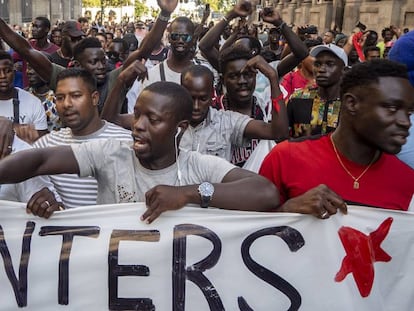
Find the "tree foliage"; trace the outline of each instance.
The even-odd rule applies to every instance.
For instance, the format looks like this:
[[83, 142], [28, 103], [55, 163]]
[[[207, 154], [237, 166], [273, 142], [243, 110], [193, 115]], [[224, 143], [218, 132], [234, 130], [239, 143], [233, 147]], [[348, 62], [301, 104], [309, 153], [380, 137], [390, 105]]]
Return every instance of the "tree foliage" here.
[[135, 1], [135, 5], [134, 12], [136, 17], [141, 18], [142, 16], [147, 14], [149, 10], [148, 6], [146, 5], [144, 1]]
[[130, 0], [82, 0], [82, 6], [85, 7], [101, 7], [102, 5], [106, 7], [114, 7], [127, 6], [132, 5], [132, 1]]
[[235, 1], [233, 0], [209, 0], [207, 1], [203, 0], [196, 0], [196, 4], [204, 6], [205, 4], [209, 3], [212, 11], [216, 11], [225, 12], [227, 11], [234, 5]]

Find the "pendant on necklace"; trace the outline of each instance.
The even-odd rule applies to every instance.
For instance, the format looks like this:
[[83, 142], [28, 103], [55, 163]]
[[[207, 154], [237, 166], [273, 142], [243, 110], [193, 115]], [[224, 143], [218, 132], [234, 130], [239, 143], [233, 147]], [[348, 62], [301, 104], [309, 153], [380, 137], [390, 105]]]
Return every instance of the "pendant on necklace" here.
[[358, 181], [354, 181], [353, 188], [355, 189], [359, 189], [359, 182]]

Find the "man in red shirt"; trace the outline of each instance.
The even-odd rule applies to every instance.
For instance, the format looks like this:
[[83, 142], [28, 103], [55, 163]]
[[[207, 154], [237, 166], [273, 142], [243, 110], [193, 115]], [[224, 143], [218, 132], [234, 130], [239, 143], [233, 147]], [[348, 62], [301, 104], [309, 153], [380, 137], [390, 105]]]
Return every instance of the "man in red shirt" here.
[[[49, 55], [57, 51], [59, 47], [49, 41], [48, 36], [51, 26], [49, 19], [45, 17], [36, 17], [32, 24], [32, 39], [29, 40], [30, 45], [35, 49], [43, 52], [44, 53]], [[26, 60], [22, 59], [20, 55], [15, 51], [12, 56], [13, 56], [14, 62], [18, 61], [22, 61], [22, 65], [23, 81], [25, 87], [28, 86], [28, 80], [26, 72], [27, 72], [27, 64]]]
[[334, 132], [317, 138], [313, 137], [300, 142], [288, 141], [279, 144], [266, 156], [259, 173], [271, 180], [279, 189], [281, 202], [277, 211], [294, 212], [314, 215], [324, 219], [340, 210], [346, 213], [346, 203], [407, 211], [414, 192], [414, 170], [401, 161], [395, 156], [406, 142], [410, 125], [410, 114], [414, 107], [414, 101], [412, 97], [414, 90], [408, 79], [406, 68], [398, 63], [386, 60], [374, 60], [370, 62], [357, 64], [351, 70], [344, 74], [341, 86], [341, 111], [339, 124]]
[[49, 41], [48, 36], [50, 29], [51, 25], [49, 19], [45, 17], [36, 17], [32, 24], [32, 38], [30, 41], [31, 45], [37, 50], [41, 51], [48, 54], [51, 54], [55, 52], [60, 48], [56, 45]]

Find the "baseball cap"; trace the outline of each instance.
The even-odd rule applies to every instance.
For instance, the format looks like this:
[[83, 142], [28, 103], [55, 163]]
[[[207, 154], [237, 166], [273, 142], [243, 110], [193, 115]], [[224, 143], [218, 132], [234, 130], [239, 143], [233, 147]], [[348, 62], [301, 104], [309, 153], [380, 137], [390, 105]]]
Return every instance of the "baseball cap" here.
[[406, 65], [411, 83], [414, 87], [414, 30], [403, 35], [395, 42], [388, 55], [389, 60], [395, 61]]
[[347, 65], [348, 67], [348, 56], [343, 49], [333, 44], [329, 44], [325, 45], [319, 45], [312, 48], [309, 55], [315, 57], [322, 52], [327, 51], [332, 53], [340, 59], [342, 60], [346, 67]]
[[74, 20], [67, 20], [62, 27], [62, 33], [66, 33], [70, 35], [72, 37], [76, 37], [85, 36], [85, 34], [82, 30], [81, 28], [81, 24], [78, 21]]

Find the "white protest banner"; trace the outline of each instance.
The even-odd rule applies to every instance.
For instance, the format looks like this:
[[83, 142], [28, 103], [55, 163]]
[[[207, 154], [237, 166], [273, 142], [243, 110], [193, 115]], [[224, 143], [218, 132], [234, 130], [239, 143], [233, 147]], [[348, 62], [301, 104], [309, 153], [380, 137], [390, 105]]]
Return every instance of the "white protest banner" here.
[[138, 220], [146, 207], [141, 203], [87, 207], [56, 213], [48, 220], [25, 214], [24, 204], [0, 201], [0, 310], [86, 310], [199, 310], [348, 310], [411, 310], [414, 303], [414, 214], [350, 206], [348, 215], [338, 214], [325, 221], [307, 215], [239, 212], [187, 207], [177, 211], [164, 213], [152, 224], [148, 225]]

